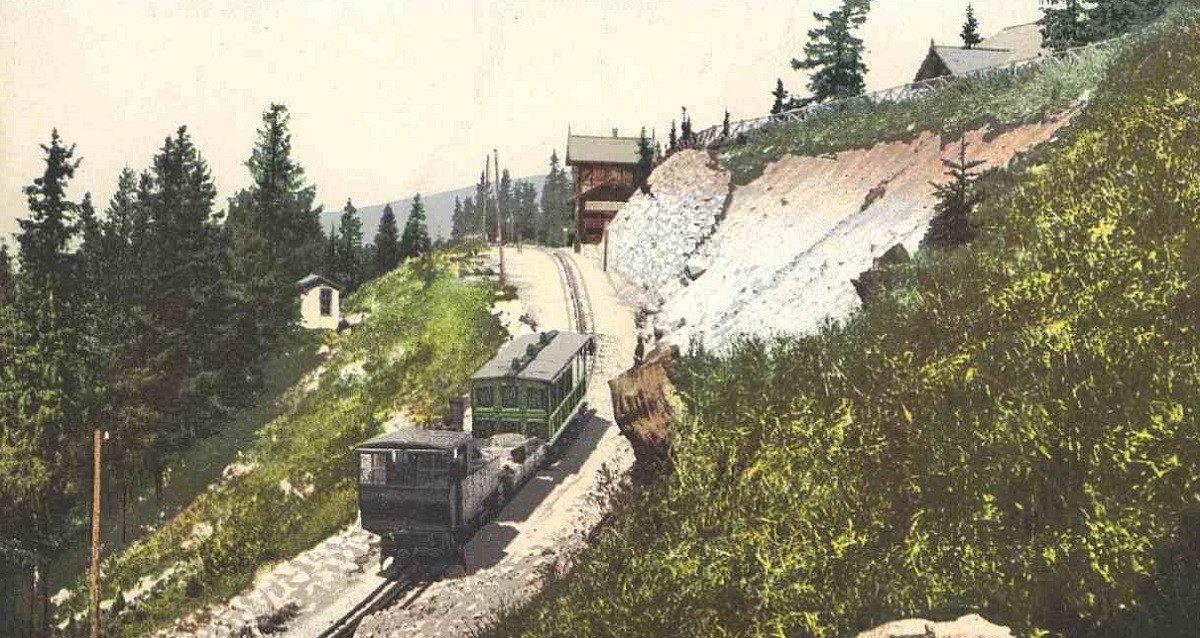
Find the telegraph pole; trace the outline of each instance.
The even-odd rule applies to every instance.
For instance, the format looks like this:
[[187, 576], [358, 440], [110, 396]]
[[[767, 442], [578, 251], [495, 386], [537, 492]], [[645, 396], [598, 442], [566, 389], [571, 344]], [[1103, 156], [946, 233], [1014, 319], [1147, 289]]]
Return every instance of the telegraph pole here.
[[97, 425], [94, 429], [93, 498], [92, 526], [91, 567], [91, 632], [92, 638], [100, 638], [100, 530], [101, 500], [101, 428]]
[[494, 148], [494, 172], [495, 180], [493, 185], [496, 201], [496, 231], [499, 244], [499, 269], [500, 267], [499, 282], [502, 289], [506, 283], [506, 275], [504, 253], [503, 223], [501, 219], [500, 194], [499, 190], [500, 170], [498, 159], [498, 150]]

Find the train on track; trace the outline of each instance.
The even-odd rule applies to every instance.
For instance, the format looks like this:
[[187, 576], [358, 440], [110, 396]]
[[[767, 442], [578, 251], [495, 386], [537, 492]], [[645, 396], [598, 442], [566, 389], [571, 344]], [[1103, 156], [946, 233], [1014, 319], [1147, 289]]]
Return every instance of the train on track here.
[[381, 537], [381, 562], [394, 558], [394, 564], [462, 560], [462, 546], [482, 523], [495, 514], [545, 461], [553, 445], [583, 409], [595, 342], [591, 335], [564, 331], [550, 331], [521, 336], [508, 343], [469, 379], [471, 417], [469, 425], [458, 419], [461, 429], [440, 430], [408, 427], [376, 437], [359, 446], [359, 506], [363, 528]]

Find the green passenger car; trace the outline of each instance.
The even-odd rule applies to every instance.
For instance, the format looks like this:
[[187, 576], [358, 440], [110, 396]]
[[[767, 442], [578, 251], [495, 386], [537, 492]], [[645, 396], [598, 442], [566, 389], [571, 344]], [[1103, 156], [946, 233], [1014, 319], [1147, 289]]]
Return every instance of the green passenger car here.
[[549, 331], [519, 337], [504, 346], [496, 356], [477, 371], [470, 379], [473, 436], [483, 439], [499, 433], [513, 432], [553, 442], [582, 405], [589, 377], [588, 355], [593, 349], [593, 336], [563, 331]]

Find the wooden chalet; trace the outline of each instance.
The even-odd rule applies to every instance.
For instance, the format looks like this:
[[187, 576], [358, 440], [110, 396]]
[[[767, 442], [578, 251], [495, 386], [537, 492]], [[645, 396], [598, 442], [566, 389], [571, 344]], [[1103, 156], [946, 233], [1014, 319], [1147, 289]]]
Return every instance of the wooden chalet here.
[[621, 205], [629, 199], [635, 191], [635, 171], [638, 161], [638, 137], [617, 137], [615, 128], [612, 137], [569, 135], [567, 147], [566, 165], [572, 168], [575, 180], [575, 218], [577, 239], [583, 243], [599, 243], [603, 238], [607, 224], [615, 216]]
[[977, 46], [969, 49], [957, 46], [942, 46], [931, 43], [926, 56], [914, 79], [915, 82], [946, 76], [964, 77], [973, 75], [989, 68], [1042, 56], [1046, 53], [1042, 46], [1040, 28], [1036, 22], [1009, 27], [984, 40]]

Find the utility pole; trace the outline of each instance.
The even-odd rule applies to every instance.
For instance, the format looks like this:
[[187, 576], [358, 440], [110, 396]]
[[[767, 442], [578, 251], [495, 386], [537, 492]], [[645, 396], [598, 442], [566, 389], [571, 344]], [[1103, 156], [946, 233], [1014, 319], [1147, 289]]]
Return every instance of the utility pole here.
[[92, 526], [91, 567], [91, 612], [92, 638], [100, 638], [100, 530], [101, 500], [101, 428], [97, 425], [94, 429], [93, 498]]
[[496, 227], [497, 237], [499, 244], [499, 269], [500, 267], [499, 282], [502, 289], [506, 285], [506, 275], [504, 253], [504, 242], [501, 204], [499, 188], [500, 174], [500, 170], [498, 158], [498, 150], [494, 148], [494, 171], [495, 181], [493, 185], [495, 194], [496, 204]]

